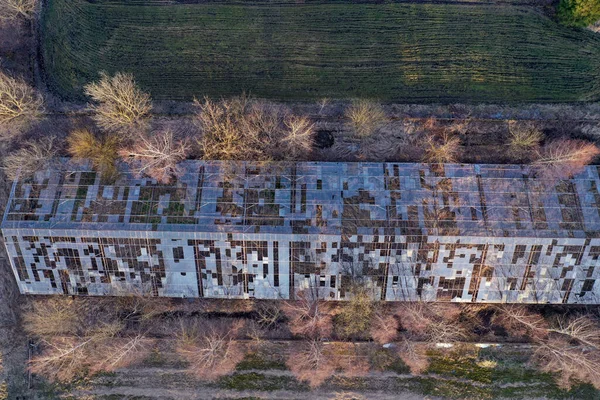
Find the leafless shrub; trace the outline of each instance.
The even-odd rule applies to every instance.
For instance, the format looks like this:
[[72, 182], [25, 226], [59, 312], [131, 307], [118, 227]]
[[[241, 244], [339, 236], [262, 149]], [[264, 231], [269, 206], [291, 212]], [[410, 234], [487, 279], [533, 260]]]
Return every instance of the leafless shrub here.
[[101, 173], [104, 181], [111, 181], [115, 179], [118, 174], [116, 163], [118, 155], [118, 149], [120, 141], [116, 135], [110, 135], [98, 136], [87, 129], [76, 129], [70, 133], [67, 139], [68, 151], [75, 160], [81, 161], [90, 160], [94, 169]]
[[279, 302], [277, 301], [261, 301], [256, 303], [254, 309], [257, 315], [257, 322], [262, 326], [266, 328], [270, 328], [275, 326], [282, 318], [284, 314]]
[[324, 110], [329, 104], [330, 103], [330, 99], [326, 98], [321, 98], [317, 103], [319, 107], [319, 114], [322, 114]]
[[509, 145], [511, 156], [518, 160], [525, 160], [534, 156], [539, 147], [540, 143], [543, 138], [543, 135], [540, 129], [532, 122], [526, 122], [512, 120], [508, 121], [509, 137]]
[[552, 326], [538, 313], [532, 312], [524, 306], [508, 305], [497, 308], [499, 312], [498, 320], [511, 334], [530, 337], [535, 347], [533, 361], [544, 371], [558, 374], [558, 383], [564, 387], [570, 387], [574, 380], [589, 382], [600, 389], [600, 372], [597, 367], [600, 362], [600, 325], [597, 319], [589, 315], [579, 315], [566, 320], [559, 320], [556, 326]]
[[120, 150], [119, 153], [124, 160], [131, 165], [135, 174], [140, 175], [146, 175], [162, 183], [167, 184], [171, 181], [173, 177], [179, 174], [177, 164], [186, 158], [192, 148], [187, 139], [177, 139], [172, 131], [167, 129], [163, 131], [155, 132], [149, 135], [143, 134], [134, 139], [131, 145]]
[[26, 332], [35, 337], [47, 337], [57, 335], [74, 335], [78, 333], [81, 327], [81, 316], [83, 309], [83, 303], [67, 298], [49, 298], [42, 301], [35, 301], [30, 304], [31, 309], [23, 311], [23, 326]]
[[397, 339], [399, 326], [398, 320], [390, 313], [380, 309], [375, 312], [371, 322], [370, 335], [377, 343], [382, 344], [390, 343]]
[[109, 371], [141, 361], [147, 354], [149, 342], [142, 333], [130, 334], [126, 332], [124, 320], [118, 318], [115, 314], [95, 308], [85, 299], [54, 298], [41, 301], [34, 301], [24, 313], [24, 327], [31, 336], [37, 339], [42, 352], [31, 359], [30, 370], [53, 381], [70, 381], [76, 377], [100, 371]]
[[353, 131], [358, 136], [365, 137], [373, 134], [387, 122], [387, 118], [382, 108], [379, 104], [369, 100], [356, 100], [345, 110], [345, 117], [349, 120], [349, 124]]
[[283, 306], [283, 310], [285, 314], [289, 319], [289, 326], [292, 334], [302, 336], [311, 339], [318, 339], [328, 337], [332, 332], [332, 317], [328, 305], [323, 301], [312, 297], [304, 293], [299, 293], [299, 300], [286, 302]]
[[425, 151], [423, 161], [429, 163], [435, 164], [450, 163], [454, 163], [458, 161], [461, 150], [459, 138], [444, 131], [442, 134], [431, 134], [427, 136], [425, 144]]
[[324, 344], [316, 340], [311, 340], [294, 346], [291, 350], [287, 362], [288, 367], [299, 381], [304, 381], [308, 382], [310, 386], [314, 388], [320, 385], [327, 379], [332, 376], [335, 371], [335, 367], [326, 351]]
[[0, 71], [0, 128], [3, 133], [8, 126], [14, 127], [15, 125], [21, 127], [40, 118], [44, 112], [44, 98], [38, 93], [22, 79], [14, 78]]
[[31, 176], [36, 172], [48, 168], [60, 151], [58, 142], [55, 136], [41, 138], [39, 141], [30, 141], [25, 143], [23, 147], [18, 150], [13, 152], [5, 157], [4, 162], [4, 170], [6, 175], [10, 180], [14, 180], [18, 176], [22, 179], [26, 179]]
[[399, 344], [398, 355], [402, 360], [410, 369], [412, 374], [419, 375], [427, 369], [429, 365], [429, 359], [426, 353], [428, 348], [427, 344], [412, 341], [405, 337]]
[[600, 154], [600, 150], [593, 144], [589, 142], [581, 140], [561, 139], [550, 142], [542, 147], [538, 154], [538, 159], [533, 163], [534, 169], [544, 178], [551, 179], [566, 179], [582, 171], [594, 158]]
[[0, 0], [0, 21], [5, 20], [12, 21], [17, 19], [21, 17], [27, 19], [32, 18], [36, 11], [38, 3], [38, 0]]
[[286, 155], [285, 159], [290, 160], [301, 160], [306, 158], [312, 151], [314, 144], [314, 133], [315, 135], [314, 124], [306, 117], [292, 116], [287, 117], [285, 121], [285, 128], [283, 132], [283, 137], [281, 138], [282, 150]]
[[406, 303], [401, 303], [396, 309], [396, 313], [400, 318], [400, 322], [402, 326], [410, 335], [430, 343], [451, 343], [465, 339], [467, 335], [462, 325], [458, 320], [461, 312], [460, 308], [455, 304], [416, 302], [410, 302]]
[[533, 361], [544, 371], [558, 374], [558, 384], [562, 387], [569, 388], [575, 380], [592, 383], [596, 388], [600, 388], [600, 371], [597, 366], [600, 365], [600, 352], [588, 350], [581, 346], [572, 344], [568, 339], [558, 337], [549, 339], [540, 343], [536, 348], [533, 357]]
[[198, 142], [203, 158], [207, 160], [241, 160], [245, 159], [260, 160], [265, 158], [264, 152], [260, 150], [264, 145], [261, 141], [261, 137], [257, 135], [257, 130], [243, 128], [249, 125], [245, 120], [250, 112], [249, 99], [243, 96], [224, 101], [215, 102], [207, 98], [202, 103], [195, 99], [195, 105], [199, 108], [196, 117], [202, 134]]
[[240, 321], [211, 321], [199, 319], [189, 321], [181, 321], [181, 331], [177, 338], [177, 351], [189, 364], [189, 371], [201, 379], [211, 380], [232, 372], [237, 364], [243, 359], [244, 352], [239, 342], [235, 340], [236, 336], [242, 325]]
[[107, 130], [124, 131], [128, 131], [133, 128], [144, 125], [145, 121], [149, 118], [152, 107], [150, 95], [142, 91], [136, 84], [132, 74], [118, 73], [111, 77], [105, 73], [101, 73], [99, 81], [91, 83], [85, 86], [85, 93], [92, 98], [92, 100], [98, 104], [88, 106], [94, 114], [94, 119], [99, 126]]
[[547, 336], [547, 331], [549, 327], [547, 321], [539, 313], [533, 312], [526, 306], [522, 305], [512, 305], [509, 304], [496, 307], [497, 312], [494, 317], [494, 322], [499, 324], [505, 328], [511, 335], [519, 337], [527, 336], [537, 340], [541, 339]]
[[287, 108], [262, 101], [255, 100], [245, 96], [215, 102], [207, 98], [203, 102], [195, 101], [198, 111], [196, 115], [196, 122], [202, 132], [198, 143], [204, 159], [239, 160], [268, 160], [272, 159], [289, 160], [296, 160], [305, 158], [312, 150], [314, 142], [314, 124], [306, 117], [293, 115]]

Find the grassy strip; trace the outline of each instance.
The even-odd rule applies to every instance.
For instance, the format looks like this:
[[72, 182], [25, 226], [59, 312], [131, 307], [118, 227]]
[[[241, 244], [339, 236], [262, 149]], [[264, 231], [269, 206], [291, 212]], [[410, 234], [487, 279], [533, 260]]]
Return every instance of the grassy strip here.
[[600, 97], [600, 36], [584, 30], [563, 27], [531, 8], [513, 6], [406, 3], [369, 4], [332, 1], [273, 5], [263, 2], [182, 4], [167, 4], [163, 2], [127, 2], [123, 0], [49, 0], [42, 21], [43, 59], [48, 81], [52, 89], [62, 96], [82, 99], [82, 85], [97, 78], [100, 70], [133, 72], [141, 85], [159, 99], [189, 99], [206, 95], [217, 97], [249, 92], [259, 97], [289, 100], [312, 100], [325, 97], [334, 98], [365, 97], [389, 101], [471, 101], [475, 102], [568, 101], [594, 100]]

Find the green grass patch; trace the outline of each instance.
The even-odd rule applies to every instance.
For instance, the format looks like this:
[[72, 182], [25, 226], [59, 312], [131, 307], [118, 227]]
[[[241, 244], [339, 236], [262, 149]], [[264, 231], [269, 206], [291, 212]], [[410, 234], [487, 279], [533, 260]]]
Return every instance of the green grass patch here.
[[217, 383], [217, 386], [224, 389], [241, 390], [255, 390], [270, 391], [281, 390], [304, 391], [309, 390], [308, 385], [299, 382], [292, 377], [284, 376], [269, 375], [253, 372], [247, 373], [236, 373], [220, 378]]
[[236, 369], [237, 371], [252, 370], [287, 370], [287, 367], [284, 362], [278, 360], [274, 360], [269, 357], [262, 355], [258, 353], [249, 353], [245, 355], [243, 360], [237, 364]]
[[235, 95], [245, 91], [259, 97], [288, 100], [313, 100], [323, 98], [374, 98], [382, 101], [451, 102], [544, 102], [593, 100], [600, 98], [600, 36], [584, 30], [564, 27], [533, 8], [510, 5], [405, 3], [375, 3], [326, 0], [279, 4], [264, 2], [187, 2], [104, 0], [49, 0], [44, 8], [42, 25], [43, 61], [48, 83], [56, 93], [71, 99], [82, 99], [82, 85], [98, 78], [100, 71], [134, 73], [138, 82], [157, 99], [186, 99]]

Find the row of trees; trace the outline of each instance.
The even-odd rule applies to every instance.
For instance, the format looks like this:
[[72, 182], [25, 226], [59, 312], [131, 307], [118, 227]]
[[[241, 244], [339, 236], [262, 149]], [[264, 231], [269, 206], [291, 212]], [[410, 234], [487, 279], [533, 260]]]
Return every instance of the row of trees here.
[[[177, 164], [182, 160], [195, 155], [204, 159], [239, 160], [311, 160], [315, 139], [315, 123], [305, 116], [295, 114], [288, 107], [243, 96], [217, 101], [206, 99], [194, 102], [196, 110], [192, 120], [197, 131], [152, 122], [152, 104], [149, 94], [144, 92], [136, 85], [132, 75], [118, 73], [113, 76], [102, 74], [100, 80], [85, 86], [85, 92], [93, 100], [88, 109], [96, 125], [77, 128], [70, 133], [66, 144], [54, 137], [28, 141], [10, 155], [6, 162], [8, 176], [14, 177], [19, 169], [24, 176], [47, 166], [58, 155], [66, 152], [76, 159], [91, 161], [94, 168], [101, 171], [106, 180], [113, 180], [118, 174], [117, 164], [120, 159], [130, 164], [132, 170], [139, 175], [144, 174], [166, 184], [178, 173]], [[389, 144], [379, 134], [390, 122], [381, 106], [371, 101], [360, 100], [351, 103], [344, 111], [348, 131], [358, 140], [384, 146], [386, 151], [397, 149], [400, 142], [407, 142], [422, 161], [428, 163], [451, 163], [460, 161], [462, 149], [460, 137], [468, 131], [468, 120], [450, 125], [443, 125], [436, 119], [425, 120], [416, 130], [403, 132]], [[535, 123], [509, 121], [507, 146], [514, 161], [532, 163], [534, 173], [548, 179], [564, 179], [578, 172], [600, 153], [597, 147], [590, 142], [565, 138], [546, 141], [542, 132]], [[13, 138], [44, 116], [44, 98], [22, 80], [0, 73], [0, 129], [5, 137]], [[338, 147], [340, 153], [346, 151]]]
[[[598, 315], [590, 313], [573, 313], [567, 317], [544, 317], [533, 308], [522, 305], [466, 305], [422, 302], [394, 303], [373, 302], [365, 291], [356, 294], [349, 302], [341, 303], [321, 301], [303, 292], [297, 301], [257, 302], [252, 305], [252, 319], [241, 319], [224, 316], [207, 318], [207, 314], [199, 313], [172, 315], [178, 309], [170, 300], [132, 296], [114, 299], [58, 298], [31, 301], [24, 314], [24, 325], [27, 332], [38, 340], [40, 353], [33, 358], [30, 367], [32, 371], [54, 380], [68, 381], [78, 376], [101, 371], [109, 371], [141, 362], [162, 344], [186, 361], [190, 372], [202, 379], [210, 380], [231, 373], [247, 353], [267, 349], [274, 331], [278, 338], [292, 339], [285, 350], [288, 368], [298, 379], [316, 387], [334, 374], [358, 376], [377, 368], [382, 344], [394, 343], [389, 351], [404, 361], [414, 375], [427, 370], [430, 352], [437, 343], [457, 343], [477, 340], [486, 320], [508, 332], [510, 341], [528, 341], [532, 347], [531, 365], [539, 369], [555, 374], [561, 385], [567, 387], [577, 381], [590, 382], [600, 388], [600, 372], [596, 367], [600, 359], [600, 327]], [[339, 342], [330, 342], [334, 336]]]

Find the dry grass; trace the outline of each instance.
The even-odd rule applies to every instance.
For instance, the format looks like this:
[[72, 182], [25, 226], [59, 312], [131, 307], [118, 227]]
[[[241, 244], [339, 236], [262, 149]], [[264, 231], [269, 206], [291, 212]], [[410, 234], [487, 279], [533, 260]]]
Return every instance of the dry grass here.
[[118, 152], [120, 140], [116, 135], [109, 134], [101, 136], [97, 136], [88, 129], [77, 129], [70, 133], [67, 139], [68, 151], [75, 160], [83, 161], [90, 160], [94, 169], [101, 173], [103, 181], [108, 182], [114, 181], [118, 175], [116, 163], [118, 156]]
[[377, 132], [388, 120], [381, 106], [376, 102], [369, 100], [355, 100], [345, 111], [345, 117], [349, 120], [349, 124], [356, 136], [363, 137], [369, 136]]
[[526, 161], [534, 156], [543, 138], [543, 134], [534, 122], [527, 122], [508, 120], [509, 138], [508, 142], [512, 158], [521, 161]]
[[448, 163], [455, 163], [459, 161], [461, 151], [460, 140], [457, 136], [453, 136], [446, 132], [439, 135], [432, 134], [427, 137], [425, 145], [426, 146], [423, 161], [429, 163], [435, 164]]

